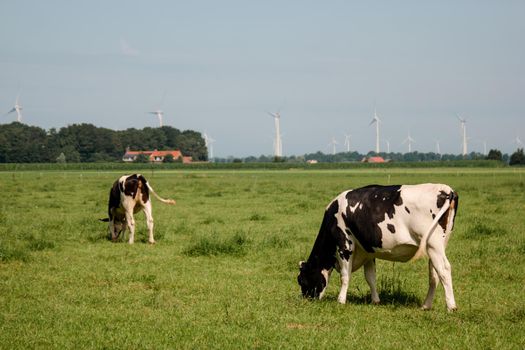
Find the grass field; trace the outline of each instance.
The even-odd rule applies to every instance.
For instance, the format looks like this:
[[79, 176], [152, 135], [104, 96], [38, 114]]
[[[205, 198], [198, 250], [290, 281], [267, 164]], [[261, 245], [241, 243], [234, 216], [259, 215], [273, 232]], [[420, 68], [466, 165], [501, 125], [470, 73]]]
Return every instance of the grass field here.
[[[108, 189], [121, 172], [71, 171], [46, 171], [0, 172], [0, 189], [2, 196], [0, 207], [0, 349], [63, 348], [274, 348], [386, 349], [459, 348], [523, 349], [525, 342], [525, 169], [388, 169], [331, 170], [157, 171], [143, 173], [161, 196], [175, 198], [178, 204], [173, 208], [153, 200], [156, 245], [149, 245], [143, 215], [139, 213], [136, 245], [107, 241], [107, 225], [96, 220], [106, 216]], [[442, 287], [438, 288], [433, 311], [418, 310], [428, 286], [426, 260], [403, 264], [378, 261], [378, 280], [382, 305], [370, 305], [370, 294], [361, 269], [352, 276], [347, 305], [339, 305], [336, 301], [339, 286], [338, 275], [334, 275], [325, 299], [321, 301], [304, 300], [297, 285], [298, 261], [307, 258], [320, 225], [325, 206], [337, 194], [343, 190], [373, 183], [390, 184], [440, 182], [449, 184], [459, 193], [460, 202], [455, 231], [449, 245], [448, 256], [453, 268], [453, 278], [458, 311], [447, 314]]]

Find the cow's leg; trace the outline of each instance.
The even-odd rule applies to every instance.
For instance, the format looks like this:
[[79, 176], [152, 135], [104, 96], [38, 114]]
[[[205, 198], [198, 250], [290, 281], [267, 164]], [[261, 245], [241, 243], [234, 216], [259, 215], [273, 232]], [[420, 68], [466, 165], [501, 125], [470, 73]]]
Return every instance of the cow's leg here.
[[453, 289], [451, 271], [451, 266], [445, 254], [444, 248], [444, 244], [438, 244], [434, 245], [429, 243], [429, 247], [428, 245], [427, 251], [433, 266], [444, 288], [447, 307], [448, 311], [455, 311], [457, 308], [454, 296]]
[[378, 304], [380, 303], [380, 299], [376, 288], [376, 268], [375, 259], [374, 259], [367, 261], [364, 265], [364, 270], [365, 278], [370, 288], [371, 292], [372, 303], [374, 304]]
[[129, 237], [128, 243], [131, 244], [135, 243], [134, 242], [135, 228], [135, 222], [133, 212], [132, 210], [126, 210], [126, 222], [130, 232]]
[[319, 295], [319, 299], [322, 299], [324, 296], [327, 290], [330, 277], [333, 269], [327, 269], [329, 270], [323, 269], [322, 268], [321, 273], [325, 279], [326, 283], [324, 288]]
[[148, 241], [151, 245], [155, 243], [153, 231], [154, 227], [154, 220], [152, 214], [152, 209], [151, 202], [149, 201], [147, 202], [146, 202], [143, 208], [146, 218], [147, 225], [148, 231], [149, 236]]
[[435, 293], [436, 288], [439, 282], [439, 278], [438, 274], [433, 265], [431, 260], [430, 259], [428, 263], [429, 275], [429, 287], [427, 295], [423, 304], [422, 307], [423, 310], [430, 310], [432, 307], [432, 305]]
[[340, 269], [341, 283], [341, 287], [340, 292], [338, 296], [338, 302], [345, 305], [346, 301], [348, 288], [350, 282], [352, 269], [352, 249], [353, 245], [351, 241], [345, 233], [341, 233], [342, 236], [338, 243], [338, 246], [336, 256]]
[[115, 224], [114, 225], [114, 220], [110, 220], [109, 225], [109, 229], [111, 236], [112, 241], [115, 242], [117, 241], [118, 235], [116, 231]]

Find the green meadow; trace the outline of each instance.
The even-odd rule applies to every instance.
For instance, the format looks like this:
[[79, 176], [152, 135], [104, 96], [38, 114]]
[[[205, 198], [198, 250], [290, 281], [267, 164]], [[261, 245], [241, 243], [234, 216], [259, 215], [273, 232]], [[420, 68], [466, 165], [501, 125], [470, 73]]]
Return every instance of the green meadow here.
[[[124, 241], [113, 243], [107, 240], [107, 224], [97, 220], [106, 216], [110, 185], [124, 172], [87, 170], [0, 171], [0, 349], [59, 348], [244, 349], [248, 348], [391, 349], [524, 349], [525, 339], [525, 169], [497, 168], [384, 168], [380, 169], [306, 170], [141, 170], [161, 197], [177, 199], [177, 206], [167, 206], [153, 199], [156, 245], [147, 244], [147, 232], [143, 214], [137, 214], [136, 244], [130, 246]], [[299, 260], [307, 259], [317, 234], [326, 204], [341, 191], [369, 184], [413, 184], [424, 182], [449, 183], [459, 194], [459, 208], [454, 232], [447, 251], [453, 270], [454, 291], [459, 310], [453, 313], [447, 313], [442, 286], [438, 288], [433, 311], [419, 310], [428, 288], [427, 259], [405, 264], [377, 261], [377, 276], [382, 305], [371, 305], [369, 290], [361, 269], [353, 274], [346, 305], [337, 304], [339, 275], [334, 273], [325, 300], [315, 301], [302, 299], [296, 280]]]

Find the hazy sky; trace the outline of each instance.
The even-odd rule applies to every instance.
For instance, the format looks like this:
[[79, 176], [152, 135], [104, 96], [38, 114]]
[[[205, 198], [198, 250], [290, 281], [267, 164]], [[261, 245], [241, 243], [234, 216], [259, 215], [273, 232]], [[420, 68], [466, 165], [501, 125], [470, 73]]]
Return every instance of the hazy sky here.
[[[114, 129], [137, 128], [157, 125], [156, 117], [145, 113], [159, 108], [165, 111], [164, 123], [180, 129], [206, 130], [215, 140], [214, 151], [217, 157], [269, 154], [273, 153], [274, 123], [267, 111], [280, 111], [284, 155], [298, 155], [318, 151], [328, 152], [332, 136], [339, 142], [338, 151], [343, 151], [344, 133], [352, 134], [352, 149], [362, 152], [374, 150], [375, 130], [370, 124], [375, 106], [382, 121], [380, 138], [389, 140], [392, 151], [406, 151], [407, 146], [402, 144], [408, 133], [416, 140], [413, 149], [422, 152], [435, 151], [438, 139], [443, 153], [461, 153], [460, 128], [456, 113], [467, 119], [469, 150], [483, 151], [483, 143], [506, 152], [516, 150], [516, 136], [525, 141], [525, 1], [195, 1], [3, 1], [0, 9], [0, 111], [10, 111], [19, 92], [25, 123], [48, 128], [83, 122]], [[1, 112], [0, 123], [12, 122], [17, 116]]]

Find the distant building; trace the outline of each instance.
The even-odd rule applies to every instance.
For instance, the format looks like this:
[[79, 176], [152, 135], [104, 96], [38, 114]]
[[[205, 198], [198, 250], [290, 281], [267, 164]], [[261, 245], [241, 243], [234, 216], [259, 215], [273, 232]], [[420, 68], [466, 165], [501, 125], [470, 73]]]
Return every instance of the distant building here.
[[317, 164], [318, 162], [317, 160], [313, 159], [305, 161], [309, 164]]
[[376, 157], [366, 157], [362, 159], [362, 162], [371, 163], [383, 163], [387, 162], [383, 158], [379, 156], [374, 156]]
[[125, 154], [123, 155], [122, 160], [125, 162], [132, 162], [136, 160], [138, 156], [142, 154], [148, 157], [149, 161], [155, 163], [162, 163], [167, 155], [172, 155], [173, 159], [177, 161], [177, 160], [182, 159], [183, 164], [187, 164], [192, 162], [192, 156], [183, 156], [180, 150], [170, 150], [160, 151], [156, 150], [150, 151], [132, 151], [127, 149]]

